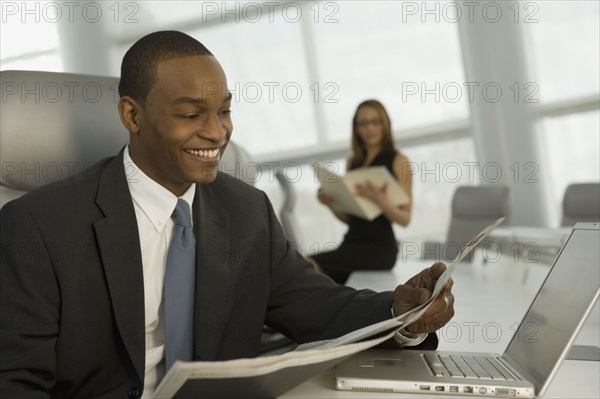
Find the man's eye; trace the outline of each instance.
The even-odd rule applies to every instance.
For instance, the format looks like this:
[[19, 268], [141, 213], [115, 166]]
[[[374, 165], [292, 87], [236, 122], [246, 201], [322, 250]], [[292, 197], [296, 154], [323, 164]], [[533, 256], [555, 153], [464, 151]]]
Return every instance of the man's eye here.
[[183, 119], [193, 120], [198, 118], [199, 116], [199, 114], [183, 114], [178, 116]]
[[226, 116], [230, 115], [232, 111], [230, 110], [232, 109], [223, 109], [225, 110], [221, 110], [220, 113], [221, 115]]

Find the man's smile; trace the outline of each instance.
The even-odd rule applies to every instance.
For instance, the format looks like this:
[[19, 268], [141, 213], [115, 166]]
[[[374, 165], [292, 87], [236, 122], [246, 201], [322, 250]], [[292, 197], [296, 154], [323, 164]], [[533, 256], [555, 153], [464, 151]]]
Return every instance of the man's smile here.
[[195, 157], [205, 161], [212, 162], [218, 162], [220, 157], [220, 151], [219, 147], [214, 149], [184, 149], [183, 151]]

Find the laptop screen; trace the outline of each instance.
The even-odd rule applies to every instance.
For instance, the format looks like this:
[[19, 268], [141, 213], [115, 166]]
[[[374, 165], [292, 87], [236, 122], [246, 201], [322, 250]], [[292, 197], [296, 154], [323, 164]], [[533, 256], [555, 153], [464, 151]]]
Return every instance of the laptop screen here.
[[571, 339], [593, 299], [598, 297], [600, 281], [600, 232], [597, 225], [587, 224], [591, 229], [574, 229], [554, 264], [543, 285], [530, 307], [506, 351], [507, 355], [535, 379], [534, 384], [538, 393], [549, 377], [555, 365]]

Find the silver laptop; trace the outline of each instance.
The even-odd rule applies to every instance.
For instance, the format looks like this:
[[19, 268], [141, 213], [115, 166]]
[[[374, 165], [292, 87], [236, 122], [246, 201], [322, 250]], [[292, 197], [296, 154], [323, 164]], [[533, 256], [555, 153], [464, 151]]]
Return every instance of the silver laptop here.
[[[577, 334], [600, 295], [600, 223], [582, 223], [575, 226], [507, 348], [503, 354], [406, 350], [393, 351], [376, 349], [363, 352], [338, 365], [336, 376], [336, 389], [359, 391], [429, 393], [490, 396], [499, 397], [533, 397], [543, 395], [568, 352]], [[530, 336], [532, 324], [537, 328], [535, 339], [515, 339]]]

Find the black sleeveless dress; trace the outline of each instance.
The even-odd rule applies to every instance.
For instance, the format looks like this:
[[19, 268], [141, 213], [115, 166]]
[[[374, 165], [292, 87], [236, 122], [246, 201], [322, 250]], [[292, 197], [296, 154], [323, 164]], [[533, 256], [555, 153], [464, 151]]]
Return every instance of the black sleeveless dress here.
[[[394, 234], [391, 223], [383, 214], [371, 221], [350, 215], [348, 230], [342, 243], [334, 250], [313, 255], [312, 257], [327, 274], [335, 281], [340, 284], [344, 284], [353, 270], [391, 270], [395, 264], [398, 251], [398, 246]], [[393, 167], [393, 160], [398, 152], [391, 152], [378, 155], [368, 166], [385, 166], [394, 176]], [[352, 164], [350, 169], [354, 169], [360, 166]]]

